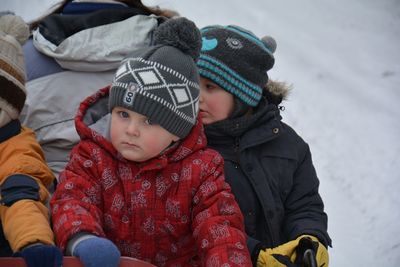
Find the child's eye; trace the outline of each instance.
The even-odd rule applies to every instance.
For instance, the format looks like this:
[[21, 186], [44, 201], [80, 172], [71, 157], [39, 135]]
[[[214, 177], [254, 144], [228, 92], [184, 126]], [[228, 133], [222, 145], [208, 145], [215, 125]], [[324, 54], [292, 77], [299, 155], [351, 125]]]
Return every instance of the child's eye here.
[[120, 117], [123, 118], [128, 118], [129, 116], [130, 115], [126, 112], [124, 111], [120, 111], [118, 112]]
[[206, 83], [206, 87], [209, 91], [210, 90], [215, 88], [214, 84], [208, 83], [207, 85]]
[[145, 124], [150, 125], [152, 125], [153, 124], [151, 120], [152, 119], [146, 118], [145, 120]]

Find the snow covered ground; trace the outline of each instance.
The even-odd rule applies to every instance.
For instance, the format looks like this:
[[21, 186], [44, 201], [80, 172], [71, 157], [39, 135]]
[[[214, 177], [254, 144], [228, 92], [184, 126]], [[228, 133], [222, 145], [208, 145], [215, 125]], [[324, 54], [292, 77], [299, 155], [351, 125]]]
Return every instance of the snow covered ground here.
[[[315, 165], [321, 181], [321, 191], [329, 218], [329, 232], [333, 240], [333, 247], [330, 251], [331, 266], [380, 266], [391, 267], [400, 266], [400, 141], [400, 48], [400, 2], [396, 0], [344, 0], [328, 1], [250, 0], [245, 2], [240, 0], [221, 1], [217, 0], [187, 1], [157, 0], [144, 0], [144, 3], [170, 8], [191, 19], [200, 27], [212, 24], [236, 24], [249, 29], [258, 35], [271, 35], [277, 40], [276, 63], [270, 74], [271, 79], [292, 83], [294, 89], [285, 105], [284, 120], [295, 128], [310, 145]], [[28, 5], [25, 0], [1, 0], [1, 9], [13, 9], [29, 21], [45, 10], [55, 0], [30, 0]]]

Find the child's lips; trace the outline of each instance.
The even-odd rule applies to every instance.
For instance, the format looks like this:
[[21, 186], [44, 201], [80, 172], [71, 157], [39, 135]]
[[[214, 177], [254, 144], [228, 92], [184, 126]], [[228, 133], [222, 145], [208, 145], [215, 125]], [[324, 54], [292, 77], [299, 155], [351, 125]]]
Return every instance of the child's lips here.
[[199, 114], [200, 118], [202, 118], [206, 116], [207, 116], [208, 112], [201, 110], [200, 110]]
[[137, 148], [140, 146], [138, 146], [133, 143], [127, 142], [123, 142], [123, 145], [133, 148]]

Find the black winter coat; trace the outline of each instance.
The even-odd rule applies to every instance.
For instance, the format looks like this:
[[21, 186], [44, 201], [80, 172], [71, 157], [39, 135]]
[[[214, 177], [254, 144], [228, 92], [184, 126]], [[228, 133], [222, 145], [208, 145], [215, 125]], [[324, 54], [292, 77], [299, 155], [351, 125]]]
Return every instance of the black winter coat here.
[[207, 126], [206, 131], [209, 146], [221, 153], [225, 160], [225, 175], [244, 215], [249, 251], [256, 258], [260, 247], [274, 247], [294, 239], [303, 234], [310, 234], [317, 237], [325, 246], [331, 245], [331, 241], [327, 231], [327, 216], [324, 210], [323, 202], [318, 192], [319, 182], [313, 165], [309, 147], [293, 129], [281, 121], [280, 113], [277, 106], [263, 101], [259, 106], [256, 113], [252, 119], [247, 118], [230, 119]]

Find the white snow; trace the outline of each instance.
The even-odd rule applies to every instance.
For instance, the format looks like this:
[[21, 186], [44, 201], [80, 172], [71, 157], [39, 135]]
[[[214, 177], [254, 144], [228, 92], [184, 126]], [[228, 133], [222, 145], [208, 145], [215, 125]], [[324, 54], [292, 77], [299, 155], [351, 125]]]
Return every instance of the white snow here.
[[[320, 189], [329, 218], [329, 231], [334, 244], [330, 251], [330, 266], [377, 266], [394, 267], [400, 265], [400, 144], [399, 140], [400, 134], [400, 2], [396, 0], [345, 0], [327, 1], [251, 0], [247, 1], [235, 0], [208, 0], [196, 1], [148, 0], [143, 3], [170, 8], [191, 19], [200, 27], [212, 24], [235, 24], [251, 30], [259, 36], [270, 35], [277, 40], [276, 63], [269, 76], [273, 79], [287, 82], [293, 85], [292, 93], [285, 103], [284, 120], [296, 129], [299, 134], [310, 144], [314, 161], [321, 183]], [[32, 0], [28, 3], [22, 0], [2, 0], [2, 10], [15, 10], [27, 20], [33, 19], [46, 9], [54, 0]]]

